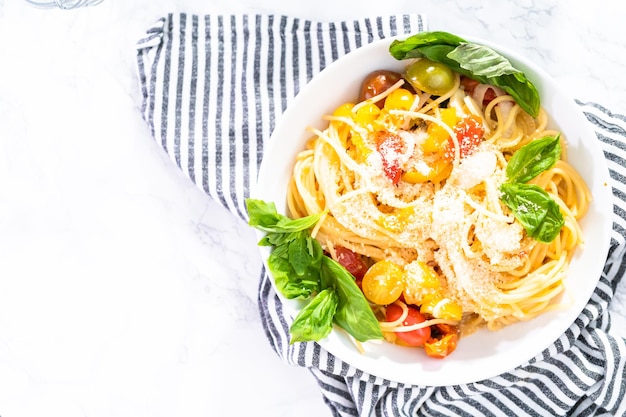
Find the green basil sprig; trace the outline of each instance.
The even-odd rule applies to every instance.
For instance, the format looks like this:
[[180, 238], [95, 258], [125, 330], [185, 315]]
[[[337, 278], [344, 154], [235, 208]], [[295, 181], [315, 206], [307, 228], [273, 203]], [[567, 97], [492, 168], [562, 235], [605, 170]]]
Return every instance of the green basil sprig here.
[[411, 36], [403, 40], [394, 40], [389, 47], [390, 55], [399, 60], [423, 57], [446, 65], [456, 72], [476, 80], [481, 83], [499, 87], [511, 95], [521, 108], [535, 118], [539, 114], [540, 106], [539, 93], [534, 85], [521, 70], [514, 67], [509, 60], [489, 47], [469, 42], [455, 35], [440, 31], [422, 32]]
[[506, 172], [508, 180], [500, 186], [501, 200], [512, 212], [515, 217], [522, 225], [529, 236], [541, 242], [549, 243], [557, 237], [564, 224], [564, 219], [558, 205], [554, 200], [545, 190], [538, 186], [526, 183], [553, 166], [560, 157], [561, 152], [560, 135], [549, 136], [533, 141], [517, 150], [508, 163]]
[[273, 249], [268, 259], [268, 266], [278, 289], [287, 298], [311, 299], [307, 305], [299, 312], [290, 328], [291, 343], [305, 341], [318, 341], [328, 336], [334, 323], [362, 342], [373, 339], [382, 339], [382, 334], [379, 323], [354, 278], [344, 267], [324, 254], [319, 242], [310, 236], [310, 229], [319, 221], [321, 214], [297, 219], [292, 219], [278, 213], [274, 204], [255, 199], [247, 199], [246, 204], [249, 217], [249, 225], [267, 233], [258, 243], [262, 246], [271, 246]]
[[355, 282], [355, 278], [341, 265], [338, 262], [326, 256], [322, 260], [322, 281], [333, 287], [337, 293], [339, 304], [334, 319], [336, 323], [350, 334], [357, 340], [362, 341], [373, 339], [382, 339], [382, 332], [380, 326], [370, 306], [362, 292]]

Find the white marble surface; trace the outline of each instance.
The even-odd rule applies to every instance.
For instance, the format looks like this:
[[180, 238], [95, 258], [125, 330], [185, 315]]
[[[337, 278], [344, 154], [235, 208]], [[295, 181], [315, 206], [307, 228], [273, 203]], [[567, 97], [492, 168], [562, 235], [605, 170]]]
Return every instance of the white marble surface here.
[[[330, 416], [308, 371], [286, 366], [273, 354], [263, 334], [256, 307], [257, 274], [260, 264], [252, 231], [215, 204], [180, 174], [154, 143], [140, 114], [133, 45], [146, 28], [163, 15], [174, 10], [203, 13], [284, 13], [323, 21], [398, 12], [421, 12], [427, 16], [430, 28], [488, 38], [530, 56], [572, 91], [573, 97], [599, 102], [615, 112], [626, 114], [626, 43], [623, 20], [626, 4], [616, 0], [580, 1], [534, 0], [500, 1], [398, 0], [391, 2], [317, 0], [306, 5], [278, 0], [249, 0], [234, 2], [187, 0], [106, 0], [96, 7], [73, 11], [34, 9], [21, 0], [0, 0], [0, 416], [137, 417], [254, 415], [259, 416]], [[625, 311], [626, 292], [623, 284], [617, 295], [616, 310]]]

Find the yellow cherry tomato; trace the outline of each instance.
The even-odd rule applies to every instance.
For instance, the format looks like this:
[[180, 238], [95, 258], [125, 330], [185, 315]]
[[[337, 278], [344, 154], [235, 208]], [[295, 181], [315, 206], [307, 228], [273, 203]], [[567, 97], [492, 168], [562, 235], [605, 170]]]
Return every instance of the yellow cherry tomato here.
[[357, 161], [361, 162], [365, 161], [372, 151], [366, 144], [365, 140], [362, 136], [358, 134], [353, 132], [352, 136], [349, 138], [354, 146], [354, 157]]
[[461, 306], [452, 300], [448, 298], [443, 298], [435, 307], [433, 310], [433, 317], [443, 319], [460, 321], [462, 317], [462, 310]]
[[372, 103], [367, 103], [357, 109], [353, 114], [354, 121], [359, 125], [364, 127], [368, 127], [370, 125], [376, 120], [380, 113], [380, 109], [376, 105]]
[[461, 320], [462, 316], [462, 307], [452, 300], [439, 294], [434, 294], [425, 299], [420, 307], [420, 312], [432, 315], [434, 318], [450, 320]]
[[[347, 137], [350, 131], [350, 126], [340, 121], [333, 120], [331, 123], [337, 130], [340, 140], [343, 146], [346, 146]], [[352, 117], [352, 109], [354, 106], [354, 104], [348, 102], [341, 105], [334, 110], [333, 116], [346, 118], [351, 119]]]
[[384, 109], [389, 110], [410, 110], [411, 107], [414, 101], [415, 96], [409, 91], [402, 88], [400, 88], [393, 91], [386, 97], [384, 105]]
[[413, 206], [410, 206], [400, 209], [391, 214], [382, 215], [378, 223], [388, 230], [398, 233], [405, 229], [411, 220], [412, 216], [414, 215], [415, 211]]
[[415, 273], [414, 276], [420, 286], [427, 288], [440, 288], [440, 281], [437, 272], [433, 269], [434, 268], [423, 262], [416, 262], [415, 264], [419, 267], [414, 269]]
[[[446, 146], [448, 141], [449, 135], [448, 131], [438, 124], [434, 123], [430, 123], [427, 129], [427, 137], [421, 145], [422, 150], [427, 153], [438, 152], [442, 151]], [[456, 113], [456, 109], [451, 107], [452, 108], [445, 108], [440, 110], [440, 117], [443, 122], [453, 130], [458, 121]]]
[[439, 182], [449, 177], [453, 167], [452, 162], [444, 158], [440, 158], [431, 165], [428, 166], [428, 170], [424, 170], [425, 172], [417, 170], [409, 170], [403, 173], [402, 178], [403, 181], [413, 184], [423, 183], [427, 181], [430, 181], [434, 183]]
[[342, 117], [348, 117], [348, 118], [352, 117], [352, 110], [354, 106], [354, 104], [349, 102], [343, 104], [336, 108], [334, 112], [333, 111], [333, 116]]
[[427, 295], [422, 298], [420, 308], [420, 312], [424, 314], [428, 314], [432, 316], [435, 307], [443, 298], [438, 291]]

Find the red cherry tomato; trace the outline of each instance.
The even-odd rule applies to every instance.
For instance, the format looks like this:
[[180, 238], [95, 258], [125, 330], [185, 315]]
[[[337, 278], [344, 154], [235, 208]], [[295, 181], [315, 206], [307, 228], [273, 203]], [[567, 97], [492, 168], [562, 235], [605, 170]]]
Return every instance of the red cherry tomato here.
[[472, 95], [473, 91], [475, 88], [479, 83], [478, 81], [473, 79], [466, 76], [461, 76], [460, 81], [461, 84], [466, 93]]
[[[465, 76], [461, 76], [461, 84], [467, 94], [471, 95], [476, 87], [480, 82]], [[488, 88], [485, 93], [483, 99], [483, 105], [485, 106], [494, 99], [496, 98], [496, 93], [492, 88]]]
[[[410, 346], [420, 347], [431, 338], [431, 331], [430, 327], [423, 328], [407, 332], [397, 332], [395, 333], [398, 338]], [[411, 306], [408, 306], [408, 314], [402, 324], [408, 326], [424, 322], [427, 318], [415, 308]], [[401, 317], [403, 309], [397, 304], [392, 304], [387, 306], [386, 315], [386, 321], [391, 322], [396, 320]]]
[[492, 89], [490, 88], [489, 87], [485, 93], [483, 100], [483, 105], [487, 106], [486, 105], [488, 104], [497, 97], [495, 91]]
[[[460, 157], [461, 159], [471, 154], [482, 141], [484, 134], [484, 128], [482, 123], [477, 117], [470, 116], [459, 121], [455, 126], [454, 130], [459, 143]], [[445, 157], [450, 160], [454, 160], [454, 142], [449, 137], [445, 153]]]
[[403, 139], [399, 136], [390, 132], [384, 131], [379, 131], [377, 134], [377, 149], [380, 154], [382, 159], [383, 169], [386, 176], [395, 184], [396, 184], [400, 181], [402, 172], [401, 171], [399, 161], [399, 155], [402, 151], [404, 144]]
[[355, 277], [356, 281], [359, 286], [362, 279], [368, 268], [366, 264], [363, 260], [360, 255], [347, 248], [339, 246], [334, 247], [337, 258], [337, 262], [343, 266]]

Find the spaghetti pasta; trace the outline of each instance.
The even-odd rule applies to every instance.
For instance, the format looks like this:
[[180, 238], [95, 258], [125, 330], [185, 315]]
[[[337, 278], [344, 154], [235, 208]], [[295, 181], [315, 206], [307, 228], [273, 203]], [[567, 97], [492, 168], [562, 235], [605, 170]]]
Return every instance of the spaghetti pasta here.
[[[326, 116], [328, 127], [322, 131], [311, 129], [313, 137], [296, 159], [287, 197], [289, 214], [295, 218], [326, 212], [313, 234], [332, 258], [338, 259], [336, 248], [344, 248], [357, 254], [368, 267], [382, 261], [391, 262], [403, 270], [402, 295], [392, 303], [402, 306], [403, 316], [390, 321], [385, 318], [387, 305], [370, 300], [387, 340], [402, 344], [397, 334], [432, 326], [434, 334], [427, 343], [436, 343], [449, 334], [467, 335], [482, 325], [493, 331], [520, 320], [528, 320], [558, 305], [569, 261], [583, 239], [578, 221], [585, 215], [592, 196], [582, 178], [567, 161], [565, 138], [559, 138], [562, 150], [560, 160], [528, 182], [545, 191], [557, 204], [563, 217], [563, 226], [555, 239], [546, 243], [531, 237], [502, 200], [500, 186], [507, 181], [507, 166], [515, 152], [533, 141], [559, 133], [548, 128], [548, 115], [542, 109], [537, 117], [531, 117], [509, 96], [500, 91], [488, 103], [475, 96], [459, 74], [455, 74], [454, 82], [447, 93], [436, 97], [400, 80], [373, 97], [340, 106], [334, 114]], [[418, 309], [426, 321], [410, 325], [403, 324], [409, 307]], [[375, 291], [387, 291], [380, 277], [367, 281], [367, 275], [361, 285], [383, 286]]]

